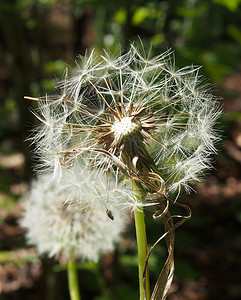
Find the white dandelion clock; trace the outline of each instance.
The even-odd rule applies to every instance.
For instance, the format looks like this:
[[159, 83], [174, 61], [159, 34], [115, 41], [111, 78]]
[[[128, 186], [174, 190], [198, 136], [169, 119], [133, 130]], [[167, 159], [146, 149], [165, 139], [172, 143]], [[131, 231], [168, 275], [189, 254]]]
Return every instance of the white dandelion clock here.
[[[21, 220], [21, 225], [27, 229], [27, 238], [29, 243], [37, 246], [38, 252], [47, 254], [50, 256], [56, 256], [63, 255], [68, 258], [74, 257], [83, 261], [87, 260], [98, 261], [100, 255], [113, 251], [116, 244], [120, 241], [122, 233], [125, 227], [124, 219], [119, 215], [115, 216], [114, 222], [107, 216], [106, 211], [88, 205], [88, 208], [82, 208], [75, 205], [64, 204], [69, 193], [68, 189], [55, 193], [55, 185], [51, 175], [41, 175], [38, 179], [33, 182], [30, 192], [25, 202], [25, 211]], [[86, 198], [97, 197], [90, 190]]]
[[[94, 177], [93, 183], [100, 178], [110, 192], [114, 187], [109, 183], [115, 181], [115, 189], [120, 195], [129, 194], [129, 197], [115, 197], [117, 201], [100, 202], [97, 207], [105, 206], [107, 210], [128, 206], [133, 208], [135, 215], [139, 261], [140, 299], [149, 299], [148, 274], [147, 270], [146, 236], [144, 223], [143, 206], [154, 206], [154, 219], [162, 219], [166, 232], [162, 237], [167, 236], [168, 257], [152, 294], [151, 300], [164, 299], [173, 276], [173, 262], [174, 230], [191, 215], [189, 208], [176, 202], [182, 191], [189, 192], [194, 182], [200, 180], [211, 165], [211, 155], [216, 152], [216, 146], [219, 136], [214, 126], [220, 114], [218, 99], [212, 95], [209, 87], [203, 83], [199, 74], [200, 68], [192, 66], [179, 69], [175, 67], [174, 54], [169, 51], [152, 58], [144, 54], [132, 44], [130, 50], [125, 54], [113, 58], [108, 52], [98, 56], [94, 51], [82, 58], [74, 76], [65, 78], [58, 86], [61, 97], [48, 97], [40, 107], [40, 114], [43, 120], [51, 119], [51, 133], [46, 130], [45, 120], [38, 136], [32, 138], [36, 145], [36, 151], [43, 155], [43, 167], [53, 171], [63, 187], [71, 184], [71, 178], [78, 178], [78, 162], [84, 163], [90, 170], [86, 178]], [[170, 202], [185, 209], [188, 215], [175, 225], [168, 210]], [[123, 183], [127, 178], [131, 181], [133, 192]], [[73, 179], [74, 185], [79, 191], [78, 180]], [[69, 195], [70, 203], [73, 192]]]
[[69, 192], [64, 202], [81, 209], [88, 209], [88, 207], [94, 207], [103, 211], [105, 210], [113, 215], [113, 218], [121, 212], [124, 213], [125, 209], [133, 209], [134, 203], [134, 198], [132, 194], [131, 186], [129, 181], [125, 180], [120, 183], [107, 174], [97, 174], [91, 169], [85, 166], [83, 161], [80, 159], [74, 162], [72, 168], [62, 169], [62, 176], [56, 188], [59, 194], [60, 193], [67, 190]]
[[[169, 196], [183, 188], [188, 191], [191, 183], [202, 177], [204, 171], [210, 167], [210, 156], [215, 150], [215, 144], [218, 138], [213, 128], [220, 111], [218, 107], [217, 100], [209, 91], [207, 86], [202, 86], [199, 75], [199, 67], [187, 67], [179, 70], [175, 70], [173, 55], [170, 51], [153, 58], [144, 57], [133, 45], [129, 52], [119, 57], [111, 59], [108, 53], [97, 57], [93, 50], [89, 57], [84, 57], [75, 77], [67, 78], [59, 86], [59, 90], [63, 92], [59, 99], [50, 99], [40, 106], [40, 110], [45, 119], [51, 114], [51, 132], [47, 130], [44, 122], [42, 132], [34, 140], [41, 155], [52, 157], [52, 162], [46, 160], [44, 164], [51, 168], [59, 169], [59, 164], [69, 167], [81, 157], [98, 173], [110, 172], [119, 180], [119, 173], [130, 176], [136, 171], [142, 183], [142, 172], [154, 172], [158, 169], [159, 174], [165, 183], [165, 189]], [[52, 150], [56, 148], [54, 156]]]

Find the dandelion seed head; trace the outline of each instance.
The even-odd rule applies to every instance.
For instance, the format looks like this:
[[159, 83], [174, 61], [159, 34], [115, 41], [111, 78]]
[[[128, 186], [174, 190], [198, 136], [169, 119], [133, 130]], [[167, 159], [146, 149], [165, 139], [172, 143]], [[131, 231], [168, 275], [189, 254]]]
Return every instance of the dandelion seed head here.
[[89, 206], [104, 211], [108, 210], [112, 211], [113, 215], [118, 215], [118, 210], [127, 208], [131, 209], [130, 201], [131, 203], [133, 197], [131, 191], [131, 187], [129, 182], [125, 180], [121, 182], [114, 180], [112, 177], [105, 173], [96, 174], [96, 171], [86, 166], [84, 161], [79, 160], [74, 162], [74, 165], [70, 168], [66, 169], [62, 169], [61, 177], [56, 188], [57, 193], [61, 193], [66, 190], [68, 190], [68, 196], [65, 200], [71, 205], [83, 209], [88, 209]]
[[118, 139], [120, 138], [120, 136], [126, 137], [132, 135], [136, 133], [141, 130], [141, 125], [139, 121], [138, 120], [134, 121], [133, 122], [131, 117], [123, 117], [120, 121], [118, 120], [113, 123], [112, 128], [111, 128], [114, 134], [114, 137]]
[[[123, 176], [136, 177], [144, 186], [143, 173], [153, 173], [157, 170], [164, 181], [166, 193], [170, 196], [181, 191], [190, 189], [192, 182], [203, 177], [204, 171], [210, 169], [210, 155], [216, 151], [216, 144], [219, 139], [219, 134], [215, 128], [216, 122], [220, 114], [218, 99], [212, 95], [210, 88], [199, 75], [200, 67], [192, 66], [177, 69], [173, 52], [169, 51], [154, 57], [132, 44], [130, 50], [123, 55], [112, 55], [106, 51], [102, 55], [98, 55], [93, 51], [81, 59], [76, 75], [66, 78], [58, 87], [66, 95], [58, 100], [48, 102], [50, 106], [51, 125], [48, 130], [44, 127], [41, 132], [41, 138], [35, 138], [37, 145], [37, 151], [45, 156], [50, 153], [53, 160], [57, 157], [61, 160], [61, 166], [71, 168], [76, 160], [83, 159], [88, 166], [97, 174], [109, 174], [116, 182], [123, 180]], [[47, 109], [40, 108], [42, 115], [50, 114]], [[59, 148], [54, 158], [51, 153]], [[47, 120], [42, 116], [41, 119]]]
[[[51, 175], [41, 175], [32, 183], [32, 187], [25, 201], [25, 210], [20, 223], [27, 230], [26, 234], [29, 244], [36, 245], [40, 254], [44, 253], [51, 257], [63, 255], [68, 258], [73, 256], [83, 261], [88, 260], [97, 261], [101, 255], [112, 251], [121, 238], [121, 233], [124, 231], [125, 223], [122, 216], [116, 214], [114, 220], [110, 220], [106, 213], [106, 210], [90, 206], [90, 203], [87, 203], [85, 208], [77, 205], [78, 201], [74, 204], [69, 204], [67, 200], [70, 190], [66, 189], [56, 192], [56, 184]], [[92, 190], [89, 190], [88, 197], [96, 197]]]

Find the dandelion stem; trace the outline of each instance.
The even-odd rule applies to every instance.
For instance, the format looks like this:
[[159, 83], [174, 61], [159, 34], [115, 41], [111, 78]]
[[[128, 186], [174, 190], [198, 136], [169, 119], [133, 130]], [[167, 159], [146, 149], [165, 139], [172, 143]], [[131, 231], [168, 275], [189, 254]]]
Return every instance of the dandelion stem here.
[[[146, 298], [144, 298], [144, 291], [143, 274], [147, 253], [147, 240], [146, 233], [145, 218], [144, 213], [142, 208], [140, 207], [134, 211], [135, 222], [136, 234], [137, 243], [138, 255], [138, 264], [139, 278], [139, 282], [140, 300], [145, 300], [143, 299], [149, 300], [150, 298], [149, 276], [148, 268], [146, 268]], [[135, 192], [135, 196], [141, 203], [141, 193], [137, 185], [133, 180], [132, 182], [132, 186], [134, 194]]]
[[80, 294], [79, 292], [78, 281], [76, 264], [74, 260], [70, 258], [69, 258], [67, 266], [68, 272], [68, 279], [70, 296], [71, 300], [81, 300]]

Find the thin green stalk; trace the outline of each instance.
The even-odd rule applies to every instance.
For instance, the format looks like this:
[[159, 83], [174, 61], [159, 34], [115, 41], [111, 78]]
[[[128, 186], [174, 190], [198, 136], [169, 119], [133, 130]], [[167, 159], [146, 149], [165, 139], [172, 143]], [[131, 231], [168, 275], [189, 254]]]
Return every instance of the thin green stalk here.
[[71, 300], [81, 300], [80, 293], [79, 294], [78, 280], [76, 264], [74, 260], [70, 258], [69, 259], [67, 265], [68, 275], [68, 279], [70, 296]]
[[[147, 240], [146, 233], [145, 218], [144, 213], [142, 208], [139, 208], [134, 211], [135, 222], [136, 234], [137, 243], [138, 255], [138, 262], [139, 280], [140, 300], [144, 300], [144, 293], [143, 278], [143, 274], [147, 252]], [[140, 202], [142, 201], [141, 192], [135, 182], [132, 182], [133, 190], [134, 194], [135, 192], [135, 196]], [[148, 267], [146, 270], [146, 299], [149, 300], [150, 298], [149, 274], [148, 269]]]

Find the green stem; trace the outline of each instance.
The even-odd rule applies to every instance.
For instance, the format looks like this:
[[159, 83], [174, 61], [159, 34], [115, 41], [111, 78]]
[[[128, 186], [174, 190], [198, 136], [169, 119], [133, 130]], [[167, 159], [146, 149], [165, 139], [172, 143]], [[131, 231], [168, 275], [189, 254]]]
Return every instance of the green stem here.
[[[147, 240], [146, 233], [145, 218], [142, 206], [134, 211], [135, 220], [136, 236], [137, 241], [138, 257], [138, 262], [139, 280], [140, 300], [144, 300], [144, 291], [143, 278], [143, 274], [147, 252]], [[142, 201], [141, 192], [138, 188], [137, 184], [134, 182], [132, 182], [133, 190], [134, 194], [135, 192], [135, 196], [140, 202]], [[146, 299], [149, 300], [150, 298], [149, 274], [148, 269], [148, 267], [146, 270]]]
[[68, 279], [70, 296], [71, 300], [81, 300], [80, 293], [79, 294], [78, 280], [76, 264], [74, 260], [70, 258], [69, 258], [67, 266], [68, 274]]

